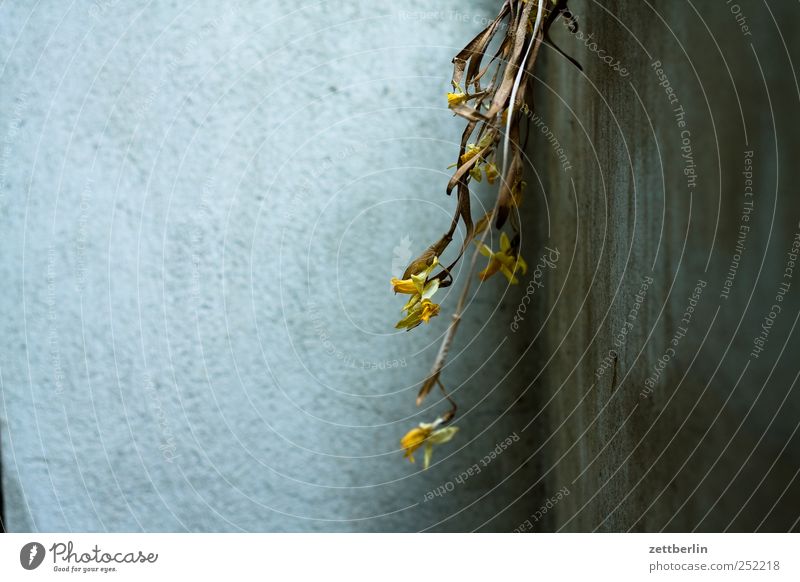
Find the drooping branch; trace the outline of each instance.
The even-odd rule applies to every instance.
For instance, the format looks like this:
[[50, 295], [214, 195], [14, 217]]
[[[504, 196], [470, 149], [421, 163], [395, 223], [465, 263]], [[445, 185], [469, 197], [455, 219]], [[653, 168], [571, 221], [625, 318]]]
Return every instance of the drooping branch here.
[[[407, 267], [402, 280], [392, 280], [396, 292], [412, 293], [412, 298], [407, 304], [408, 315], [398, 324], [409, 329], [439, 313], [439, 306], [432, 303], [431, 298], [438, 288], [452, 284], [452, 271], [471, 243], [476, 245], [467, 270], [467, 277], [431, 370], [422, 384], [416, 399], [418, 407], [437, 384], [452, 407], [428, 426], [435, 427], [451, 422], [455, 418], [456, 404], [446, 390], [441, 378], [456, 333], [462, 319], [480, 255], [489, 257], [489, 265], [477, 275], [482, 281], [500, 271], [513, 283], [517, 283], [516, 271], [524, 273], [527, 267], [519, 252], [520, 224], [515, 210], [521, 202], [523, 184], [522, 178], [521, 111], [529, 112], [524, 97], [529, 90], [535, 63], [548, 29], [557, 16], [567, 10], [566, 0], [505, 0], [498, 15], [455, 56], [452, 80], [453, 92], [448, 94], [448, 104], [453, 113], [466, 121], [453, 174], [447, 184], [446, 193], [456, 192], [456, 208], [448, 231]], [[494, 206], [475, 223], [471, 217], [471, 180], [483, 181], [484, 176], [491, 185], [499, 178], [500, 183]], [[452, 241], [459, 224], [464, 225], [464, 237], [456, 257], [449, 266], [439, 263], [439, 259]], [[513, 232], [512, 240], [502, 231], [500, 238], [500, 251], [494, 251], [485, 244], [492, 227], [500, 231], [507, 223]], [[497, 39], [497, 48], [485, 66], [483, 61], [490, 46]], [[439, 273], [431, 274], [433, 267], [439, 267]], [[497, 168], [498, 157], [502, 168]]]

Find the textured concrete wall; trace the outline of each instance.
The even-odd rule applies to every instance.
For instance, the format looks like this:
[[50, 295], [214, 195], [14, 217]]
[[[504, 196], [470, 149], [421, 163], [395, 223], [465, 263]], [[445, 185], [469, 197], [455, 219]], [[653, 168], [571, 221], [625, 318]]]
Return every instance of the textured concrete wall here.
[[[393, 333], [400, 301], [387, 292], [387, 279], [445, 230], [453, 204], [442, 192], [462, 125], [444, 106], [452, 56], [497, 8], [496, 2], [348, 2], [143, 5], [99, 1], [0, 5], [0, 220], [4, 316], [0, 345], [2, 482], [9, 530], [262, 530], [266, 531], [511, 530], [789, 529], [796, 520], [798, 399], [794, 388], [799, 281], [788, 292], [762, 355], [748, 356], [783, 278], [787, 251], [798, 228], [798, 204], [792, 190], [798, 136], [790, 123], [797, 108], [797, 17], [792, 3], [739, 3], [751, 30], [743, 31], [726, 2], [572, 2], [582, 38], [557, 25], [552, 38], [585, 67], [581, 74], [549, 47], [543, 48], [532, 127], [523, 252], [534, 270], [513, 290], [494, 280], [476, 290], [444, 378], [460, 404], [462, 430], [426, 473], [403, 461], [396, 442], [412, 423], [433, 418], [445, 405], [434, 399], [418, 415], [413, 403], [417, 385], [432, 362], [455, 297], [443, 300], [444, 317], [411, 333]], [[743, 221], [745, 151], [751, 150], [754, 200], [749, 233], [727, 298], [721, 297]], [[698, 279], [707, 283], [669, 362], [656, 370], [676, 334]], [[684, 173], [682, 130], [689, 129], [696, 181]], [[485, 466], [480, 461], [511, 434], [520, 439]], [[659, 60], [679, 103], [671, 103], [652, 61]], [[483, 470], [460, 484], [454, 479], [477, 463]], [[425, 502], [426, 493], [441, 486], [452, 491]], [[520, 313], [527, 292], [533, 306]]]
[[[453, 206], [443, 191], [462, 125], [446, 108], [452, 56], [497, 9], [495, 3], [430, 2], [349, 2], [131, 3], [96, 0], [92, 2], [3, 3], [0, 7], [0, 129], [3, 146], [0, 218], [4, 317], [0, 337], [2, 464], [8, 530], [437, 530], [513, 529], [521, 512], [493, 516], [528, 486], [527, 454], [532, 445], [525, 404], [510, 407], [528, 385], [522, 376], [503, 378], [515, 359], [500, 301], [504, 285], [485, 286], [476, 297], [461, 331], [447, 379], [460, 404], [462, 432], [453, 444], [437, 451], [436, 465], [424, 473], [401, 458], [398, 438], [416, 422], [430, 420], [446, 406], [435, 398], [419, 413], [413, 404], [418, 384], [432, 363], [447, 316], [408, 334], [393, 330], [402, 301], [389, 292], [388, 279], [446, 229]], [[425, 493], [454, 479], [516, 431], [521, 441], [452, 493], [424, 503]], [[490, 320], [501, 317], [477, 343], [468, 340]]]
[[[585, 67], [582, 74], [553, 52], [546, 53], [536, 102], [542, 118], [566, 150], [573, 167], [565, 172], [543, 134], [535, 157], [548, 207], [541, 215], [541, 241], [558, 246], [570, 258], [569, 268], [557, 269], [543, 313], [550, 309], [539, 352], [545, 371], [540, 393], [546, 414], [539, 427], [543, 438], [552, 438], [540, 461], [550, 492], [569, 486], [571, 494], [555, 506], [543, 528], [569, 530], [786, 530], [797, 525], [799, 400], [795, 384], [800, 280], [795, 276], [762, 354], [749, 355], [783, 281], [800, 214], [796, 193], [797, 107], [798, 18], [796, 4], [743, 2], [599, 2], [571, 1], [581, 33], [572, 35], [562, 26], [554, 28], [553, 39]], [[752, 172], [752, 197], [745, 195], [748, 163]], [[749, 227], [742, 249], [737, 249], [741, 225]], [[690, 300], [699, 281], [706, 283], [697, 301]], [[736, 263], [728, 294], [723, 292], [732, 264]], [[682, 323], [689, 306], [694, 312]]]

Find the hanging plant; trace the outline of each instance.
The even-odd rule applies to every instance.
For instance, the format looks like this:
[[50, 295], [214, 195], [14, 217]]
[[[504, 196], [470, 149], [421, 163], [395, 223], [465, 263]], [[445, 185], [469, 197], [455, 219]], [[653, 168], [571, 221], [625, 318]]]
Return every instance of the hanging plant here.
[[[433, 446], [451, 441], [458, 428], [451, 425], [456, 416], [457, 407], [440, 378], [452, 342], [460, 322], [473, 275], [482, 282], [501, 272], [510, 284], [518, 284], [517, 274], [526, 274], [527, 266], [519, 251], [520, 235], [519, 213], [515, 211], [521, 204], [524, 191], [521, 134], [522, 121], [530, 119], [530, 108], [523, 98], [529, 90], [535, 63], [541, 44], [548, 40], [548, 28], [560, 16], [567, 17], [566, 0], [505, 0], [498, 15], [453, 58], [452, 91], [446, 94], [448, 107], [466, 122], [453, 172], [445, 191], [449, 195], [456, 191], [456, 207], [449, 229], [423, 253], [409, 264], [401, 278], [391, 278], [393, 292], [411, 296], [402, 308], [403, 315], [395, 327], [410, 330], [440, 314], [441, 308], [433, 299], [437, 291], [452, 284], [452, 270], [474, 243], [467, 279], [431, 370], [422, 384], [416, 400], [417, 407], [437, 385], [451, 407], [429, 423], [422, 423], [410, 430], [400, 441], [406, 457], [414, 463], [413, 453], [424, 446], [424, 468], [429, 467]], [[480, 182], [484, 179], [492, 185], [500, 181], [494, 207], [474, 223], [472, 217], [470, 184], [472, 180]], [[463, 224], [465, 234], [455, 260], [446, 266], [440, 262], [459, 224]], [[499, 231], [499, 250], [492, 249], [485, 242], [492, 227]], [[487, 51], [495, 38], [500, 39], [497, 48], [484, 67]], [[480, 256], [487, 259], [481, 271], [476, 272]]]

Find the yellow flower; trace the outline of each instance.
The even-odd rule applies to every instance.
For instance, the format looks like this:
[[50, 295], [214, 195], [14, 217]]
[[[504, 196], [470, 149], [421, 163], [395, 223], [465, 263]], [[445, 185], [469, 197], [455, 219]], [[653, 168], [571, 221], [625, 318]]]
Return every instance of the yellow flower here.
[[424, 463], [424, 470], [429, 467], [434, 445], [443, 444], [451, 440], [459, 429], [455, 426], [451, 426], [436, 430], [425, 440]]
[[471, 143], [467, 145], [465, 152], [461, 157], [462, 163], [465, 163], [475, 157], [481, 149], [475, 143]]
[[[408, 310], [408, 314], [396, 324], [396, 328], [401, 329], [403, 328], [412, 329], [423, 322], [429, 323], [430, 318], [439, 314], [440, 306], [434, 303], [428, 298], [424, 298], [415, 302]], [[434, 282], [438, 283], [438, 279]]]
[[423, 445], [426, 439], [430, 436], [433, 431], [433, 424], [421, 423], [419, 426], [412, 429], [404, 436], [402, 438], [400, 442], [401, 446], [405, 451], [404, 458], [408, 458], [411, 463], [415, 462], [413, 455], [413, 453]]
[[440, 309], [440, 305], [434, 303], [429, 299], [423, 299], [420, 304], [421, 305], [420, 314], [420, 319], [426, 323], [429, 323], [430, 318], [439, 314]]
[[414, 294], [418, 293], [421, 294], [429, 274], [438, 263], [438, 257], [434, 257], [431, 263], [424, 270], [419, 273], [411, 275], [410, 279], [399, 279], [395, 277], [391, 277], [391, 283], [395, 293]]
[[405, 451], [404, 458], [408, 458], [411, 463], [415, 462], [413, 453], [425, 444], [424, 459], [424, 470], [429, 467], [434, 445], [442, 444], [450, 441], [458, 430], [458, 427], [453, 426], [436, 429], [436, 426], [442, 421], [439, 419], [433, 423], [420, 423], [418, 427], [411, 429], [400, 441], [402, 447]]
[[438, 290], [440, 283], [439, 279], [434, 279], [424, 284], [421, 291], [414, 294], [404, 306], [401, 311], [405, 311], [409, 312], [420, 302], [426, 299], [430, 300], [430, 299]]
[[521, 256], [515, 255], [507, 235], [504, 231], [500, 237], [500, 252], [493, 252], [487, 245], [483, 244], [480, 247], [481, 254], [490, 258], [489, 262], [486, 268], [478, 274], [479, 278], [484, 281], [499, 271], [504, 274], [511, 284], [516, 284], [519, 282], [515, 274], [518, 270], [524, 275], [527, 271], [527, 264]]
[[397, 293], [412, 294], [417, 292], [413, 280], [409, 279], [401, 280], [392, 276], [391, 282], [394, 292]]
[[453, 93], [448, 91], [447, 95], [448, 105], [449, 108], [453, 108], [465, 102], [469, 99], [469, 96], [463, 92]]
[[399, 329], [405, 328], [410, 330], [423, 322], [429, 323], [430, 318], [439, 314], [439, 305], [432, 302], [431, 298], [439, 288], [440, 282], [437, 277], [428, 282], [427, 278], [438, 263], [438, 257], [434, 257], [430, 265], [423, 271], [413, 275], [408, 279], [401, 280], [396, 278], [391, 280], [394, 291], [412, 295], [402, 310], [407, 313], [395, 326]]

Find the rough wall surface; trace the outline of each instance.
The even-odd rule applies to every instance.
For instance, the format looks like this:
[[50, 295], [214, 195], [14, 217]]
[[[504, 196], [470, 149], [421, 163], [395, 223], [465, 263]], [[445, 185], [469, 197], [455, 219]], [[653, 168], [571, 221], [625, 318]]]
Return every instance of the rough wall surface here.
[[[452, 56], [496, 10], [494, 3], [426, 2], [274, 2], [235, 3], [11, 2], [0, 5], [0, 123], [4, 149], [0, 213], [4, 318], [0, 338], [2, 462], [8, 530], [183, 530], [344, 531], [512, 529], [520, 521], [516, 512], [488, 521], [527, 486], [529, 475], [521, 467], [531, 441], [523, 406], [510, 407], [527, 383], [518, 379], [498, 383], [514, 358], [513, 350], [496, 350], [506, 332], [489, 327], [479, 343], [468, 340], [493, 317], [504, 286], [486, 287], [476, 297], [461, 332], [448, 378], [464, 418], [458, 441], [439, 451], [427, 473], [401, 459], [398, 438], [419, 421], [431, 421], [446, 405], [435, 398], [420, 412], [413, 405], [419, 382], [433, 361], [447, 317], [407, 334], [392, 329], [403, 301], [389, 292], [388, 279], [446, 229], [453, 206], [443, 192], [462, 126], [445, 107]], [[520, 438], [508, 452], [449, 494], [425, 502], [425, 495], [471, 467], [516, 431]]]
[[[482, 285], [472, 300], [445, 377], [459, 403], [461, 434], [426, 473], [403, 462], [396, 441], [412, 424], [433, 418], [445, 405], [434, 399], [419, 413], [412, 405], [417, 386], [434, 357], [447, 315], [411, 333], [392, 333], [400, 300], [387, 292], [387, 279], [446, 228], [453, 204], [442, 192], [462, 126], [444, 106], [452, 56], [498, 8], [494, 2], [368, 2], [135, 4], [99, 1], [0, 4], [0, 220], [4, 316], [0, 344], [0, 441], [6, 524], [10, 531], [312, 531], [513, 530], [593, 530], [788, 529], [796, 521], [797, 469], [796, 323], [800, 282], [786, 295], [762, 354], [749, 356], [782, 280], [799, 213], [791, 179], [798, 136], [789, 122], [797, 108], [797, 23], [791, 3], [741, 3], [751, 30], [747, 36], [725, 2], [571, 2], [582, 38], [557, 23], [552, 37], [584, 66], [582, 74], [548, 46], [542, 49], [530, 143], [531, 160], [523, 251], [543, 287]], [[754, 207], [744, 211], [746, 163], [752, 172]], [[510, 434], [519, 440], [485, 465], [480, 463]], [[516, 332], [510, 328], [527, 292], [533, 299]], [[751, 227], [742, 251], [736, 250], [745, 213]], [[482, 471], [458, 482], [454, 479], [477, 464]]]

